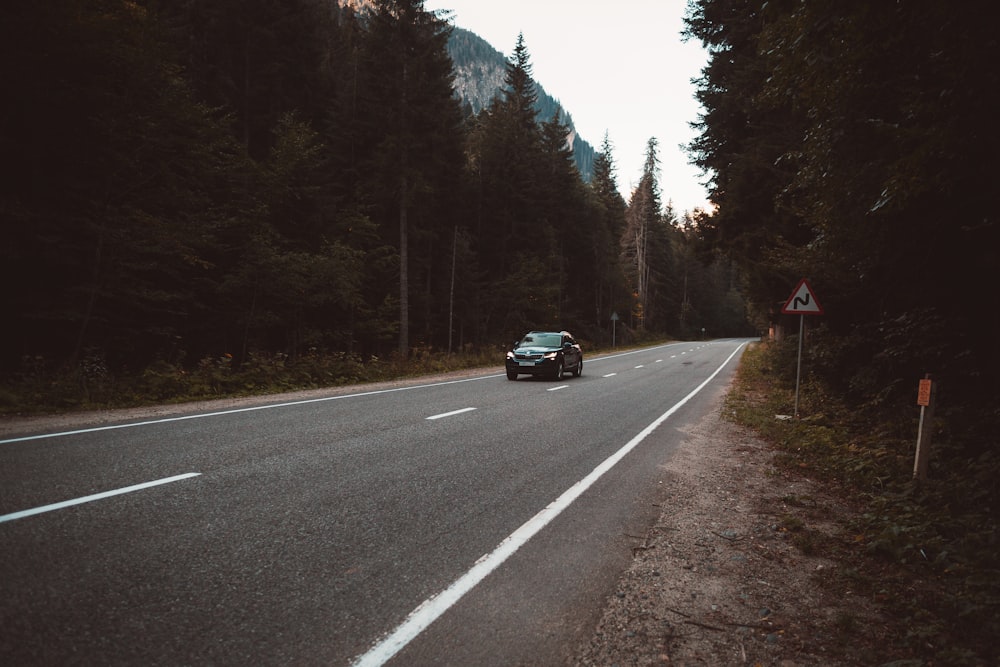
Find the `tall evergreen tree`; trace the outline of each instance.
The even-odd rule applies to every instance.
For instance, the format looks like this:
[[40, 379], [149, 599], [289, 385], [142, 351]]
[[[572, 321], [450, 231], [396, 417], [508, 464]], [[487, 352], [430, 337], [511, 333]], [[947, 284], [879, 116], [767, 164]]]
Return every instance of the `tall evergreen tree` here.
[[3, 20], [3, 46], [18, 55], [3, 58], [3, 79], [20, 102], [7, 112], [1, 131], [8, 164], [19, 167], [0, 182], [0, 204], [8, 237], [3, 245], [5, 283], [23, 285], [5, 305], [5, 311], [19, 326], [4, 329], [10, 343], [2, 346], [8, 363], [25, 354], [40, 354], [73, 367], [82, 355], [103, 357], [111, 366], [141, 367], [151, 359], [189, 345], [205, 321], [213, 321], [214, 303], [209, 285], [217, 270], [211, 246], [215, 228], [233, 202], [231, 175], [239, 169], [239, 151], [227, 137], [227, 128], [203, 105], [198, 103], [182, 75], [155, 14], [130, 3], [61, 1], [20, 6]]
[[580, 274], [587, 271], [588, 255], [588, 240], [592, 230], [591, 218], [585, 210], [584, 189], [582, 180], [575, 166], [573, 152], [569, 142], [569, 128], [560, 119], [558, 110], [541, 126], [542, 144], [542, 181], [539, 186], [538, 212], [543, 224], [551, 228], [554, 238], [554, 252], [548, 259], [547, 266], [551, 274], [550, 280], [557, 282], [559, 287], [558, 308], [555, 315], [557, 322], [566, 327], [582, 319], [585, 295], [581, 294], [581, 287], [590, 276]]
[[607, 133], [605, 133], [600, 152], [595, 156], [594, 173], [590, 186], [596, 200], [594, 204], [598, 220], [592, 242], [593, 265], [597, 268], [593, 276], [594, 324], [599, 325], [620, 309], [623, 314], [630, 307], [627, 298], [629, 291], [625, 285], [620, 258], [621, 242], [625, 227], [626, 203], [617, 186], [612, 144]]
[[381, 0], [369, 26], [363, 66], [369, 97], [366, 102], [375, 130], [366, 166], [371, 197], [381, 224], [398, 232], [398, 293], [399, 315], [398, 351], [403, 357], [409, 353], [411, 220], [416, 219], [427, 225], [434, 224], [436, 214], [442, 214], [443, 195], [456, 179], [456, 170], [460, 163], [460, 138], [461, 109], [453, 93], [452, 64], [446, 50], [450, 26], [423, 8], [423, 0]]
[[[529, 326], [557, 326], [560, 288], [547, 269], [550, 258], [558, 253], [556, 229], [545, 221], [543, 186], [546, 159], [541, 129], [535, 114], [536, 91], [531, 76], [530, 58], [523, 36], [519, 36], [514, 52], [507, 64], [504, 90], [480, 116], [472, 141], [479, 182], [478, 193], [477, 251], [486, 277], [492, 284], [480, 290], [480, 324], [483, 330], [517, 330]], [[524, 293], [532, 293], [529, 301], [523, 298]]]
[[[932, 1], [863, 4], [828, 1], [802, 3], [725, 0], [699, 0], [691, 5], [689, 32], [705, 42], [712, 55], [698, 94], [706, 110], [696, 147], [698, 163], [714, 174], [713, 199], [720, 207], [704, 229], [724, 242], [744, 271], [755, 301], [768, 309], [804, 274], [824, 298], [826, 328], [841, 341], [829, 370], [832, 379], [864, 400], [908, 404], [903, 378], [916, 376], [931, 365], [973, 404], [981, 392], [969, 378], [981, 377], [982, 367], [1000, 368], [1000, 357], [986, 332], [996, 328], [968, 319], [977, 311], [978, 294], [966, 286], [993, 281], [1000, 228], [994, 221], [997, 195], [987, 166], [998, 142], [989, 120], [999, 110], [997, 72], [981, 65], [998, 41], [991, 28], [968, 18], [987, 6], [979, 1], [959, 15]], [[918, 270], [915, 266], [955, 266], [944, 272]], [[993, 309], [986, 316], [991, 324], [998, 315]]]
[[687, 33], [703, 41], [712, 54], [700, 80], [697, 97], [704, 110], [698, 126], [700, 134], [690, 145], [695, 163], [710, 175], [711, 198], [718, 208], [713, 215], [698, 217], [699, 232], [709, 249], [720, 246], [739, 262], [744, 269], [750, 291], [763, 302], [801, 271], [790, 258], [795, 249], [807, 244], [810, 238], [797, 211], [783, 204], [781, 196], [786, 192], [798, 166], [794, 154], [784, 155], [784, 147], [800, 143], [804, 134], [803, 118], [792, 109], [791, 94], [770, 96], [765, 106], [760, 105], [762, 88], [773, 73], [758, 55], [765, 14], [760, 0], [700, 0], [692, 3], [687, 20]]
[[632, 313], [636, 329], [644, 329], [651, 305], [650, 295], [652, 269], [651, 254], [653, 239], [661, 222], [661, 205], [657, 177], [658, 166], [657, 147], [658, 143], [655, 138], [650, 138], [647, 143], [647, 149], [643, 172], [638, 185], [632, 194], [626, 214], [626, 225], [622, 239], [622, 248], [625, 265], [631, 278], [634, 301]]
[[183, 52], [183, 63], [193, 79], [198, 93], [210, 104], [225, 108], [234, 115], [234, 131], [250, 156], [258, 160], [265, 159], [273, 144], [279, 119], [293, 110], [312, 123], [323, 110], [328, 82], [324, 66], [333, 25], [329, 11], [312, 0], [188, 0], [181, 2], [146, 0], [169, 19]]

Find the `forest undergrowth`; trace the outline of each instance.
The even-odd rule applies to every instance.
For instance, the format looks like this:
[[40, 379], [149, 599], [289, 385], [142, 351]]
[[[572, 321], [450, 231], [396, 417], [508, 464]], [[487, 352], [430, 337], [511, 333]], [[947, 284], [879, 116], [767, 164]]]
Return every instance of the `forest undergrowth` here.
[[42, 357], [25, 358], [20, 372], [0, 382], [0, 414], [34, 415], [70, 411], [137, 407], [163, 403], [181, 403], [200, 400], [252, 396], [390, 380], [502, 364], [502, 350], [498, 348], [464, 350], [453, 354], [431, 350], [416, 350], [406, 360], [395, 356], [384, 358], [346, 353], [326, 353], [314, 350], [295, 357], [279, 353], [251, 353], [241, 364], [229, 353], [205, 357], [193, 364], [158, 361], [136, 372], [120, 369], [110, 370], [100, 356], [86, 357], [76, 365], [51, 368]]
[[798, 418], [793, 418], [795, 365], [794, 344], [767, 343], [753, 346], [744, 354], [737, 390], [729, 394], [726, 405], [737, 422], [752, 428], [779, 451], [778, 463], [838, 488], [856, 511], [844, 520], [844, 540], [820, 545], [798, 544], [800, 550], [833, 549], [841, 561], [854, 563], [826, 580], [827, 585], [866, 594], [908, 629], [897, 641], [938, 665], [996, 665], [1000, 632], [1000, 565], [998, 561], [997, 522], [998, 477], [995, 456], [971, 460], [954, 455], [958, 428], [937, 420], [932, 426], [935, 436], [928, 478], [920, 483], [912, 478], [919, 409], [914, 403], [912, 416], [886, 415], [848, 405], [821, 382], [807, 373], [800, 389]]

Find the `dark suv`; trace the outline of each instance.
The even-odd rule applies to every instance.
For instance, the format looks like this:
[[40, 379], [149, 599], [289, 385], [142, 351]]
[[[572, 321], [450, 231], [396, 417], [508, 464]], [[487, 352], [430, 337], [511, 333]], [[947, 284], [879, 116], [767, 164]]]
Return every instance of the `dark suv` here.
[[582, 374], [583, 360], [582, 349], [569, 332], [531, 331], [513, 345], [513, 349], [506, 354], [506, 373], [509, 380], [516, 380], [519, 374], [544, 375], [560, 380], [564, 373], [571, 371], [577, 378]]

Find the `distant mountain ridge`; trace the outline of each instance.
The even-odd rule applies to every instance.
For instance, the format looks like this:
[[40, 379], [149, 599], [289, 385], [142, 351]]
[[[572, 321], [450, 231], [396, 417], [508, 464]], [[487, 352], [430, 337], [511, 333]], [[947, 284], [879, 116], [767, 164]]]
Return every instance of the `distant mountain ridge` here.
[[[471, 31], [454, 26], [447, 48], [455, 68], [455, 91], [463, 106], [476, 114], [488, 107], [491, 101], [503, 91], [507, 58], [490, 43]], [[577, 134], [570, 114], [535, 80], [537, 98], [536, 108], [539, 120], [544, 122], [550, 120], [558, 109], [560, 119], [570, 130], [566, 140], [573, 151], [575, 165], [584, 181], [588, 182], [592, 179], [595, 148]], [[342, 6], [349, 7], [361, 16], [373, 9], [372, 0], [338, 0]]]
[[[475, 113], [480, 113], [503, 89], [507, 58], [488, 42], [473, 32], [456, 26], [451, 35], [447, 48], [455, 68], [455, 90], [461, 101]], [[585, 182], [589, 182], [592, 175], [595, 149], [577, 134], [570, 114], [535, 80], [537, 96], [536, 110], [540, 121], [549, 121], [558, 110], [560, 119], [570, 130], [567, 140], [573, 151], [575, 164]]]

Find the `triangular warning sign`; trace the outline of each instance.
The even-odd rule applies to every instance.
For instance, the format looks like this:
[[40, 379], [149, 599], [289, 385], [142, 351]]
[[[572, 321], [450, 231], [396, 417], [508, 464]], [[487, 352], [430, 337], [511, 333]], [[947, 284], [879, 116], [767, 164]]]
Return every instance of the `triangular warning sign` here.
[[803, 278], [798, 284], [791, 296], [785, 304], [781, 311], [784, 314], [815, 315], [820, 315], [824, 313], [823, 309], [805, 278]]

